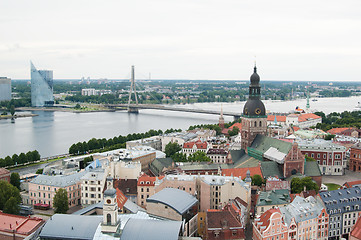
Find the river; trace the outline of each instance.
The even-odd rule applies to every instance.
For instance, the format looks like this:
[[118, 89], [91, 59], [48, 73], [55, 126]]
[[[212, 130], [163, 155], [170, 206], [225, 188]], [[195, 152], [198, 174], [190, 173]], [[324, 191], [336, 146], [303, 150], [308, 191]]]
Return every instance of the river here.
[[[160, 129], [165, 130], [171, 128], [175, 128], [188, 129], [189, 125], [214, 123], [218, 122], [218, 116], [214, 115], [192, 113], [174, 112], [158, 110], [140, 110], [140, 114], [130, 114], [124, 111], [110, 112], [78, 113], [35, 111], [31, 112], [39, 115], [35, 117], [23, 118], [16, 119], [14, 123], [9, 120], [0, 120], [0, 157], [3, 158], [6, 156], [34, 150], [38, 150], [42, 157], [46, 157], [60, 154], [67, 153], [71, 144], [81, 141], [87, 141], [92, 138], [106, 138], [138, 132], [145, 132], [151, 129]], [[353, 111], [358, 102], [361, 102], [361, 97], [352, 97], [348, 98], [322, 98], [317, 101], [310, 101], [311, 109], [322, 111], [326, 113], [335, 112], [341, 112], [346, 110]], [[297, 106], [304, 108], [306, 104], [305, 98], [292, 101], [274, 101], [270, 100], [264, 101], [267, 110], [274, 112], [287, 112], [294, 109]], [[198, 103], [194, 104], [184, 105], [184, 107], [214, 110], [220, 110], [222, 103]], [[231, 112], [242, 111], [244, 102], [236, 102], [232, 103], [223, 103], [223, 110]], [[232, 121], [233, 117], [225, 117], [225, 121]]]

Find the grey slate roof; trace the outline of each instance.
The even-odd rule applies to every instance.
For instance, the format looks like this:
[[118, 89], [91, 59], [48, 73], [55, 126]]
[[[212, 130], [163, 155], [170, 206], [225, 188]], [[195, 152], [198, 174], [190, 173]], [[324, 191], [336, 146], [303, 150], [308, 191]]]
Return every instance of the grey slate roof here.
[[149, 168], [154, 175], [159, 176], [164, 168], [167, 168], [173, 164], [173, 160], [170, 158], [157, 158], [149, 164]]
[[170, 207], [180, 214], [181, 215], [182, 215], [190, 208], [198, 202], [198, 201], [195, 197], [188, 193], [184, 191], [178, 189], [170, 188], [167, 188], [163, 189], [146, 200], [146, 202], [161, 203], [166, 205]]
[[69, 175], [59, 175], [55, 176], [43, 175], [39, 175], [30, 182], [32, 183], [42, 185], [44, 185], [58, 187], [64, 188], [75, 184], [80, 181], [80, 180], [87, 172], [88, 171], [84, 171], [76, 173]]
[[[352, 188], [341, 189], [330, 191], [320, 193], [321, 198], [327, 210], [327, 213], [332, 215], [333, 214], [342, 214], [346, 212], [360, 211], [361, 207], [361, 189], [357, 187]], [[348, 205], [350, 207], [348, 211], [347, 209]]]
[[102, 220], [102, 216], [89, 216], [73, 215], [59, 214], [55, 214], [47, 221], [42, 230], [40, 234], [40, 238], [61, 239], [71, 239], [88, 240], [92, 240], [95, 232], [98, 226]]
[[182, 221], [160, 221], [156, 220], [134, 219], [129, 219], [129, 220], [124, 227], [120, 240], [178, 240], [179, 235], [182, 225]]
[[311, 219], [317, 218], [317, 217], [321, 212], [324, 207], [321, 201], [320, 200], [316, 200], [314, 197], [310, 196], [306, 198], [303, 198], [299, 196], [296, 196], [292, 203], [291, 203], [285, 207], [280, 207], [280, 210], [283, 215], [285, 222], [289, 226], [291, 222], [292, 218], [295, 218], [295, 222], [297, 223]]

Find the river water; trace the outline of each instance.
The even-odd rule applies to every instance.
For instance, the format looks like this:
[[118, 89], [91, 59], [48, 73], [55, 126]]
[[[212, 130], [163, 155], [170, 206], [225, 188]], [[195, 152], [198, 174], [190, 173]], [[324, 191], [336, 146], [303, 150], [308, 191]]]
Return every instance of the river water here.
[[[214, 115], [156, 110], [140, 110], [140, 114], [130, 114], [124, 111], [110, 112], [82, 113], [54, 112], [33, 111], [40, 116], [16, 119], [14, 124], [9, 120], [0, 120], [0, 158], [17, 153], [17, 154], [31, 150], [38, 150], [42, 157], [52, 156], [59, 154], [67, 153], [71, 144], [81, 141], [87, 141], [92, 138], [106, 138], [138, 132], [145, 132], [151, 129], [160, 129], [165, 130], [171, 128], [175, 128], [188, 129], [189, 126], [197, 124], [218, 123], [218, 116]], [[354, 110], [358, 102], [361, 102], [361, 97], [351, 97], [349, 98], [323, 98], [316, 101], [310, 101], [311, 109], [322, 111], [326, 113], [335, 112], [350, 111]], [[242, 112], [243, 107], [245, 102], [236, 102], [232, 103], [200, 103], [185, 105], [183, 107], [199, 109], [220, 110], [222, 105], [224, 111], [231, 112]], [[274, 101], [270, 100], [264, 101], [267, 110], [274, 112], [288, 112], [297, 106], [304, 108], [306, 104], [305, 98], [292, 101]], [[232, 121], [234, 118], [225, 116], [225, 121]]]

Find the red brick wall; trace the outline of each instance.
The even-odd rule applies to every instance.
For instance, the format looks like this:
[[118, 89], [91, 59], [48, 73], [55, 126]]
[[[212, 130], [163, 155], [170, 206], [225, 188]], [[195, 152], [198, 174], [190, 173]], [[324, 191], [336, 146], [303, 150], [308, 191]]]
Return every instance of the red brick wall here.
[[349, 169], [352, 171], [361, 172], [361, 149], [357, 148], [351, 148], [350, 154], [350, 158]]

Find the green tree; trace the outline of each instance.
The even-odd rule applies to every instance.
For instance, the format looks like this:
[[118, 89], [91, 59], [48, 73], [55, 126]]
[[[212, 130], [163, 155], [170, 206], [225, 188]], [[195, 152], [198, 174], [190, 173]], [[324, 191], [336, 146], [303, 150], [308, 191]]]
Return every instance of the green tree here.
[[262, 186], [260, 185], [262, 185], [264, 180], [263, 179], [261, 176], [256, 174], [257, 175], [255, 175], [251, 177], [252, 179], [252, 185]]
[[171, 158], [172, 158], [174, 162], [186, 162], [187, 160], [186, 154], [180, 153], [182, 152], [178, 152], [174, 154], [173, 154]]
[[15, 112], [15, 108], [14, 105], [11, 105], [10, 110], [11, 115], [14, 116]]
[[81, 105], [79, 104], [75, 104], [77, 105], [73, 108], [77, 109], [81, 109]]
[[36, 174], [43, 174], [43, 168], [39, 168], [41, 169], [37, 169]]
[[17, 198], [13, 197], [11, 197], [6, 201], [3, 212], [5, 213], [12, 214], [19, 214], [20, 208], [19, 206], [20, 202]]
[[233, 127], [233, 129], [228, 131], [229, 136], [234, 136], [238, 134], [239, 132], [239, 128], [237, 127]]
[[212, 160], [208, 157], [207, 157], [205, 152], [201, 151], [196, 151], [196, 152], [190, 155], [189, 154], [188, 161], [195, 162], [208, 162]]
[[315, 159], [309, 156], [305, 155], [306, 161], [317, 161]]
[[18, 164], [19, 162], [19, 156], [17, 154], [13, 154], [12, 159], [12, 160], [14, 164]]
[[11, 197], [14, 197], [17, 201], [19, 203], [21, 202], [21, 198], [20, 194], [19, 189], [18, 189], [6, 181], [4, 181], [0, 180], [0, 210], [3, 210], [6, 203]]
[[15, 172], [13, 172], [12, 174], [11, 172], [10, 181], [11, 184], [19, 189], [20, 189], [20, 178], [19, 173]]
[[22, 164], [27, 162], [27, 158], [25, 154], [26, 153], [21, 153], [19, 156], [19, 163]]
[[305, 186], [306, 188], [306, 190], [316, 190], [314, 191], [318, 192], [319, 188], [317, 184], [313, 181], [311, 177], [305, 177], [301, 179], [297, 177], [296, 177], [292, 179], [291, 184], [291, 192], [294, 193], [299, 193], [303, 191]]
[[67, 214], [65, 213], [69, 210], [68, 199], [68, 195], [66, 190], [61, 188], [56, 193], [53, 200], [54, 212], [54, 213], [58, 213]]
[[75, 155], [79, 153], [78, 147], [77, 144], [72, 144], [70, 148], [69, 149], [69, 154]]
[[331, 134], [327, 134], [324, 139], [327, 140], [331, 140], [336, 136], [332, 134]]
[[175, 143], [170, 142], [166, 145], [165, 150], [166, 157], [172, 157], [173, 155], [181, 150], [181, 147], [177, 144], [179, 143], [173, 142]]
[[10, 166], [14, 165], [14, 162], [13, 162], [11, 157], [10, 156], [6, 156], [8, 157], [5, 157], [6, 166]]

